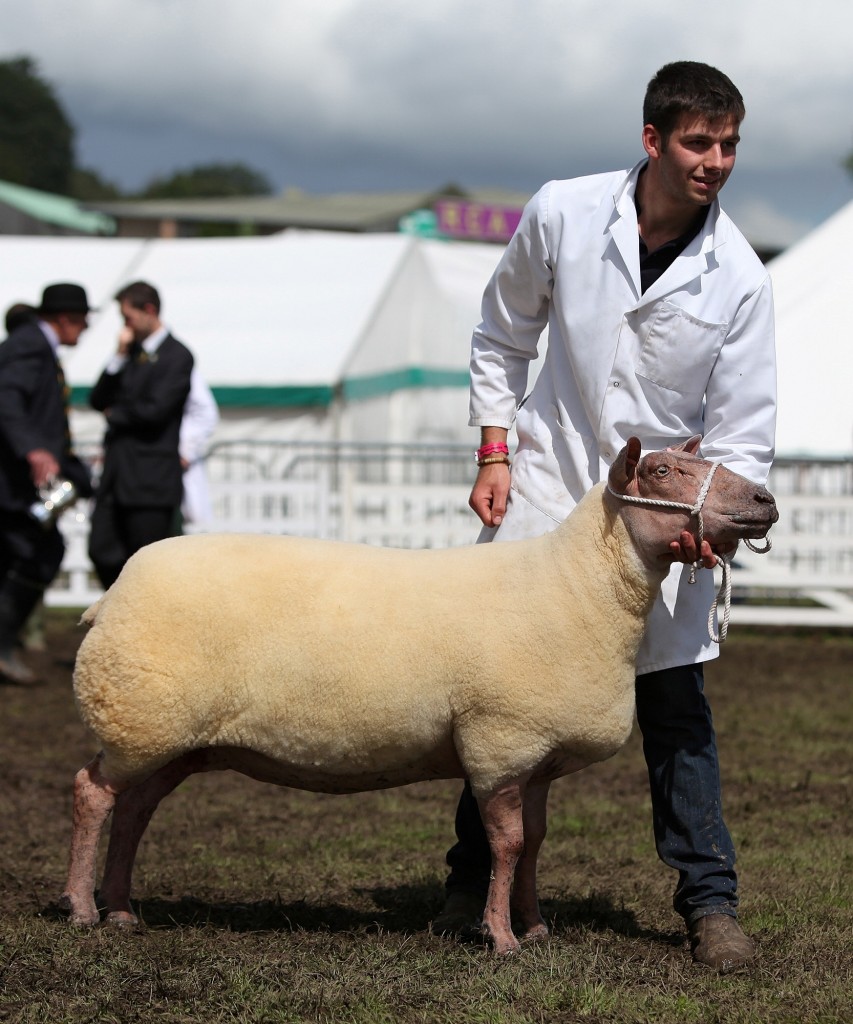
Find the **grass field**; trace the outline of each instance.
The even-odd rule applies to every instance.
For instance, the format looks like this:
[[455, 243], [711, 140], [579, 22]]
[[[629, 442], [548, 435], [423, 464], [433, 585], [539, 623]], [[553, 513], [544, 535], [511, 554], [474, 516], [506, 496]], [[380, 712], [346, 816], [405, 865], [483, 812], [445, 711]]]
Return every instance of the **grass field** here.
[[96, 752], [74, 714], [70, 668], [80, 635], [69, 615], [52, 611], [47, 624], [52, 653], [36, 658], [47, 682], [29, 690], [0, 685], [3, 784], [0, 788], [0, 1020], [38, 1024], [101, 1022], [429, 1022], [433, 1024], [556, 1022], [698, 1024], [750, 1022], [848, 1024], [853, 1020], [853, 904], [851, 900], [851, 783], [853, 779], [853, 638], [848, 633], [732, 630], [722, 659], [706, 671], [722, 758], [727, 819], [738, 846], [742, 896], [741, 921], [759, 944], [759, 960], [745, 972], [723, 978], [692, 964], [671, 905], [672, 875], [654, 856], [644, 764], [637, 734], [615, 758], [552, 786], [548, 837], [540, 861], [540, 893], [553, 938], [504, 961], [481, 947], [431, 935], [428, 924], [441, 905], [445, 850], [450, 843], [458, 785], [439, 783], [350, 797], [320, 796], [261, 785], [229, 774], [193, 777], [162, 805], [142, 843], [133, 887], [143, 925], [137, 931], [73, 931], [56, 908], [66, 866], [72, 775]]

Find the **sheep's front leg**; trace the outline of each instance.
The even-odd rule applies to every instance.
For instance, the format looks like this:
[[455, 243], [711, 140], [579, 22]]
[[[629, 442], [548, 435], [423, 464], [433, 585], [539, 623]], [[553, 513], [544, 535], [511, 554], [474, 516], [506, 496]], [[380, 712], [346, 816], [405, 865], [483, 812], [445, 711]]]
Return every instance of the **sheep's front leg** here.
[[548, 937], [548, 928], [540, 912], [538, 901], [536, 876], [538, 855], [546, 834], [547, 800], [550, 782], [528, 783], [523, 799], [523, 817], [524, 847], [515, 870], [515, 878], [512, 895], [511, 905], [524, 930], [522, 938], [529, 941], [541, 940]]
[[523, 817], [523, 787], [521, 783], [515, 782], [506, 785], [487, 797], [478, 799], [481, 815], [488, 839], [492, 858], [492, 870], [486, 905], [483, 916], [483, 933], [492, 943], [497, 954], [506, 954], [517, 952], [520, 944], [512, 932], [510, 918], [510, 897], [514, 872], [524, 844]]
[[119, 926], [134, 926], [138, 920], [129, 903], [133, 868], [139, 843], [159, 802], [191, 774], [199, 769], [194, 752], [165, 765], [144, 781], [125, 790], [116, 798], [100, 895], [107, 911], [107, 923]]
[[98, 845], [102, 828], [114, 805], [120, 789], [109, 784], [100, 773], [100, 755], [75, 775], [73, 806], [73, 826], [67, 882], [60, 903], [70, 911], [70, 921], [75, 925], [89, 926], [99, 923], [99, 914], [94, 898], [95, 879]]

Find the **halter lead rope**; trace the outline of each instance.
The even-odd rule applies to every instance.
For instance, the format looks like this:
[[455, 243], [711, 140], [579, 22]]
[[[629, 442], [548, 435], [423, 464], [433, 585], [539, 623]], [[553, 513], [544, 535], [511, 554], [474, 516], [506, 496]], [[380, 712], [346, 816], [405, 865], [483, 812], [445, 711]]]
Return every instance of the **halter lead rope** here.
[[[722, 580], [720, 589], [715, 597], [708, 616], [708, 631], [711, 640], [720, 645], [726, 640], [729, 621], [731, 600], [731, 562], [729, 556], [716, 554], [717, 562], [722, 568]], [[720, 464], [712, 463], [695, 501], [692, 505], [685, 503], [627, 495], [614, 490], [608, 481], [607, 490], [620, 500], [639, 505], [677, 509], [686, 511], [698, 518], [697, 538], [700, 549], [704, 536], [704, 524], [702, 514], [702, 508], [710, 490], [713, 477]], [[757, 548], [749, 539], [744, 539], [744, 543], [750, 550], [760, 554], [767, 553], [772, 545], [769, 538], [765, 537], [765, 547]], [[721, 594], [724, 600], [723, 618], [719, 625], [719, 633], [715, 632], [714, 622]], [[690, 564], [689, 584], [696, 584], [696, 570], [702, 566], [701, 559]]]

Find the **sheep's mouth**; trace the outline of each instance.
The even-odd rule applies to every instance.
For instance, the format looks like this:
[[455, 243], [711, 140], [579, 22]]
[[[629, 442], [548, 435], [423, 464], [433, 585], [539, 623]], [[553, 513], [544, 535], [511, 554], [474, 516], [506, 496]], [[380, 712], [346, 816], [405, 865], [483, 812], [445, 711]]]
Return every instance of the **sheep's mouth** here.
[[729, 518], [731, 524], [739, 528], [742, 536], [749, 538], [758, 537], [763, 537], [778, 520], [778, 511], [772, 509], [759, 516], [754, 516], [742, 514], [733, 514]]
[[729, 518], [732, 523], [738, 525], [766, 527], [768, 529], [778, 521], [779, 515], [775, 507], [768, 509], [759, 515], [750, 515], [742, 513], [735, 513], [730, 515]]

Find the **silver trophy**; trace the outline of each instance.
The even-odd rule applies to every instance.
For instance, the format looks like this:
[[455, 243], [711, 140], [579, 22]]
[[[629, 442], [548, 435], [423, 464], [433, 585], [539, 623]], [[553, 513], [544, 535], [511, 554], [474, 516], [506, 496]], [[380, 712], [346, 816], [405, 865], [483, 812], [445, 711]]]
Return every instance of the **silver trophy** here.
[[73, 505], [78, 497], [77, 490], [69, 480], [54, 478], [38, 489], [40, 500], [33, 502], [29, 508], [29, 514], [46, 529], [50, 528], [62, 512]]

